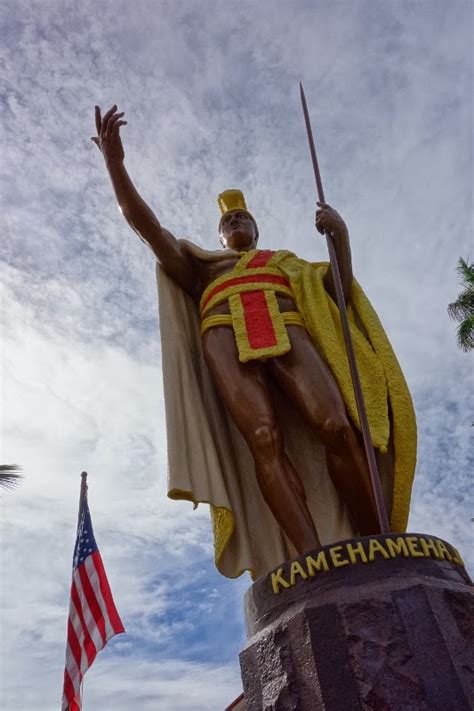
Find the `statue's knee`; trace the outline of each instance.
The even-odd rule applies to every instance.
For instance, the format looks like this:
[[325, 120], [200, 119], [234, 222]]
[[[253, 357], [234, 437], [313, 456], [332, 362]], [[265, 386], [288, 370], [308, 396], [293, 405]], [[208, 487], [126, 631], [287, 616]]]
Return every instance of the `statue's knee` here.
[[281, 437], [277, 425], [272, 423], [266, 423], [258, 426], [254, 429], [252, 438], [255, 449], [261, 453], [267, 453], [276, 451], [281, 443]]
[[351, 433], [351, 427], [349, 421], [345, 415], [332, 415], [325, 420], [323, 427], [324, 434], [329, 443], [335, 446], [343, 446], [347, 444]]

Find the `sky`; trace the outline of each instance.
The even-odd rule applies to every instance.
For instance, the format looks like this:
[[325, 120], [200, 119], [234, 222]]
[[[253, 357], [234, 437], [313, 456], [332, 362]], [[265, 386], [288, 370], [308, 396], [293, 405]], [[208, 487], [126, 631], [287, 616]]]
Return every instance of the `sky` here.
[[473, 260], [472, 159], [472, 2], [461, 0], [258, 1], [108, 0], [94, 1], [4, 0], [0, 9], [2, 42], [0, 98], [2, 106], [1, 222], [2, 341], [2, 463], [21, 463], [26, 477], [15, 491], [1, 493], [3, 543], [1, 557], [2, 646], [0, 706], [6, 711], [52, 711], [60, 707], [69, 591], [81, 470], [89, 472], [89, 501], [96, 537], [127, 634], [114, 638], [85, 675], [84, 710], [198, 711], [222, 709], [241, 692], [238, 654], [245, 642], [242, 598], [251, 581], [247, 575], [229, 581], [215, 571], [208, 510], [166, 499], [166, 443], [154, 257], [124, 222], [117, 208], [101, 154], [93, 143], [95, 103], [106, 109], [116, 102], [129, 124], [122, 129], [126, 166], [140, 193], [167, 229], [208, 249], [217, 249], [218, 193], [234, 186], [242, 189], [260, 227], [260, 248], [289, 249], [312, 262], [327, 258], [324, 241], [314, 228], [315, 193], [297, 85], [304, 83], [313, 123], [327, 201], [342, 214], [350, 230], [354, 272], [377, 310], [399, 358], [415, 402], [420, 447], [408, 530], [440, 536], [459, 548], [473, 574], [473, 513], [469, 482], [472, 465], [472, 355], [459, 351], [446, 309], [461, 289], [455, 269], [459, 256]]

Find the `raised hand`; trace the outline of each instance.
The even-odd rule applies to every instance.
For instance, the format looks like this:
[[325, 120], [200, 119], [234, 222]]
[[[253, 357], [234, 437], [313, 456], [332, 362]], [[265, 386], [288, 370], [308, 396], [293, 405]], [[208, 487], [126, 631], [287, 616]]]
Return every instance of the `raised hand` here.
[[343, 219], [336, 210], [326, 203], [318, 202], [319, 209], [316, 211], [315, 224], [318, 231], [322, 234], [330, 234], [335, 237], [348, 235], [348, 229]]
[[124, 158], [124, 151], [119, 131], [121, 126], [127, 124], [127, 121], [119, 120], [124, 116], [124, 112], [117, 113], [117, 105], [113, 105], [101, 118], [101, 110], [99, 106], [95, 106], [95, 119], [97, 132], [97, 136], [90, 138], [97, 146], [103, 155], [107, 165], [111, 165], [123, 162]]

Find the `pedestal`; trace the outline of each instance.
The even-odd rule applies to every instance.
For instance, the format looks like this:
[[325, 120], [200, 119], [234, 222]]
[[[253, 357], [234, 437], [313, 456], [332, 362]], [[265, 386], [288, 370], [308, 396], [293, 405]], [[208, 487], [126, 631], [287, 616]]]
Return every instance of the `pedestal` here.
[[253, 584], [245, 598], [248, 641], [240, 656], [246, 711], [471, 711], [474, 701], [474, 592], [459, 553], [449, 544], [435, 537], [422, 534], [391, 534], [350, 539], [285, 563]]

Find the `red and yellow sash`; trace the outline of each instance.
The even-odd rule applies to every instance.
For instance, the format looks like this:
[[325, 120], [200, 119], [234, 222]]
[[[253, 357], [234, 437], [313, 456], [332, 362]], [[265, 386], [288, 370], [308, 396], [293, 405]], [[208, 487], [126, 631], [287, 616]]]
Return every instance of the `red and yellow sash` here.
[[[292, 349], [285, 326], [290, 324], [304, 326], [304, 320], [298, 312], [280, 312], [276, 294], [284, 294], [293, 297], [290, 282], [279, 269], [272, 266], [272, 259], [276, 252], [270, 250], [252, 251], [244, 254], [232, 271], [223, 275], [212, 282], [206, 289], [200, 301], [201, 325], [201, 334], [214, 326], [231, 325], [235, 335], [240, 361], [245, 362], [254, 359], [263, 359], [282, 355]], [[228, 301], [230, 313], [204, 317], [207, 311], [224, 301]]]

